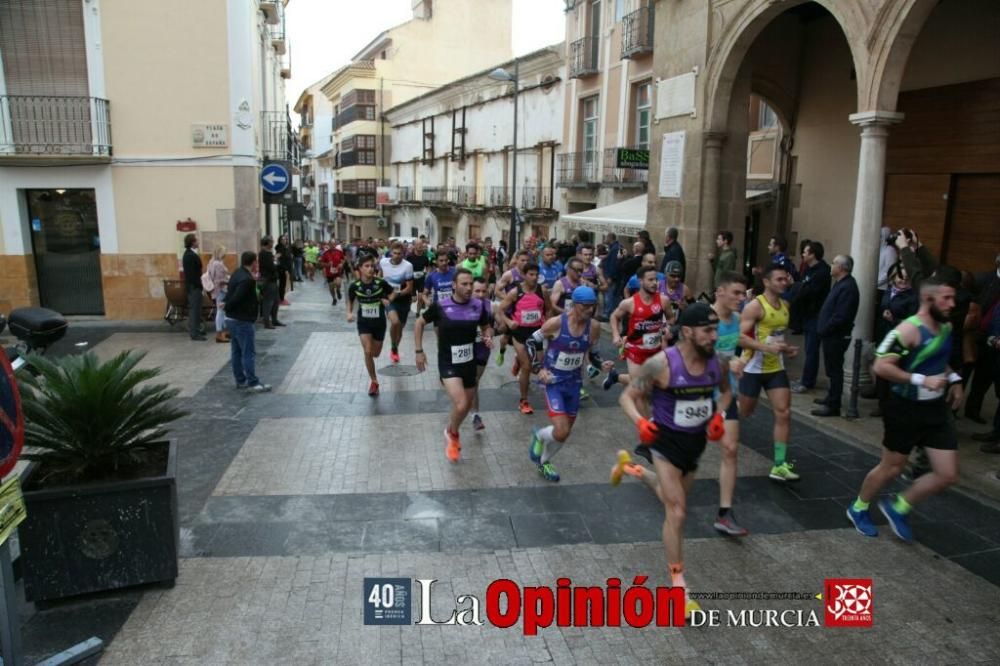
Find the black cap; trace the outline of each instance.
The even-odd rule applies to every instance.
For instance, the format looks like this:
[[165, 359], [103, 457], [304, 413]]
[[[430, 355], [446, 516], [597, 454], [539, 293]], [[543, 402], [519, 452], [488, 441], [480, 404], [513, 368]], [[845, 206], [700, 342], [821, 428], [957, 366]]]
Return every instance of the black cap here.
[[682, 310], [678, 318], [678, 324], [681, 326], [694, 327], [706, 326], [716, 324], [719, 322], [718, 316], [708, 304], [697, 302], [687, 306], [686, 308]]

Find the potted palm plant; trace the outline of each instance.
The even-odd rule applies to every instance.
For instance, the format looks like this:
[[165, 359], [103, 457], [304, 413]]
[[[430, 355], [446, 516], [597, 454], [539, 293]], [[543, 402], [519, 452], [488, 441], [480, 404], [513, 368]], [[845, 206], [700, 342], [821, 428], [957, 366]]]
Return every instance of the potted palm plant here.
[[25, 595], [31, 602], [154, 582], [171, 583], [177, 576], [177, 547], [179, 535], [175, 478], [175, 443], [166, 440], [168, 424], [187, 414], [172, 404], [179, 390], [149, 382], [160, 374], [160, 369], [137, 369], [144, 353], [126, 351], [103, 363], [93, 353], [50, 360], [36, 355], [29, 360], [39, 373], [22, 381], [26, 452], [23, 457], [31, 462], [24, 485], [27, 518], [18, 530]]

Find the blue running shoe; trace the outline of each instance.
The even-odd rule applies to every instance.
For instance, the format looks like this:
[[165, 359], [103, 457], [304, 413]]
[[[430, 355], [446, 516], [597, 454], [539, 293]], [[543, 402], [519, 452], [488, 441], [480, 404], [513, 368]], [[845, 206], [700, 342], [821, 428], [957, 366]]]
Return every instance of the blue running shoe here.
[[540, 475], [548, 481], [559, 482], [560, 476], [550, 461], [545, 463], [538, 465], [538, 471]]
[[594, 379], [599, 376], [600, 372], [599, 368], [593, 365], [589, 365], [587, 369], [587, 373], [589, 378]]
[[611, 369], [602, 384], [604, 390], [609, 390], [618, 382], [619, 374], [615, 369]]
[[892, 506], [892, 503], [887, 499], [883, 499], [878, 501], [878, 506], [880, 510], [887, 519], [891, 528], [896, 535], [898, 537], [905, 542], [912, 542], [913, 538], [912, 530], [909, 524], [907, 515], [898, 513]]
[[533, 435], [529, 449], [529, 456], [532, 462], [536, 464], [540, 464], [544, 447], [544, 443], [538, 435], [537, 430], [533, 430]]
[[860, 534], [869, 537], [878, 537], [878, 531], [872, 521], [869, 510], [855, 511], [852, 505], [847, 508], [847, 516]]

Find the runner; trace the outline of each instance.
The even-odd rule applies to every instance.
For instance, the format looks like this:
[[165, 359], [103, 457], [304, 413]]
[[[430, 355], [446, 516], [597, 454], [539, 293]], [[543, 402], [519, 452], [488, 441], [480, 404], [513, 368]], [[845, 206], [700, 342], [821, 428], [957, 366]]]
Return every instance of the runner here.
[[517, 357], [512, 370], [513, 374], [519, 378], [520, 395], [519, 408], [522, 414], [529, 415], [534, 413], [528, 398], [528, 392], [530, 381], [531, 366], [525, 345], [529, 339], [543, 324], [546, 307], [545, 292], [538, 280], [538, 264], [528, 264], [523, 271], [523, 282], [505, 296], [498, 309], [498, 315], [510, 331], [514, 341]]
[[319, 264], [323, 269], [329, 292], [332, 298], [332, 305], [337, 306], [338, 299], [342, 298], [341, 285], [346, 265], [346, 257], [340, 246], [332, 243], [329, 247], [319, 258]]
[[584, 262], [584, 268], [580, 277], [584, 285], [590, 287], [596, 291], [602, 293], [607, 291], [608, 284], [599, 265], [595, 264], [595, 250], [593, 245], [589, 244], [581, 245], [578, 257]]
[[551, 245], [546, 245], [542, 251], [542, 260], [538, 263], [539, 268], [540, 280], [547, 291], [554, 287], [556, 281], [562, 276], [564, 269], [563, 264], [556, 259], [557, 252], [555, 247]]
[[375, 275], [375, 258], [367, 255], [360, 262], [358, 268], [360, 278], [352, 283], [348, 289], [347, 300], [347, 322], [351, 323], [355, 321], [354, 306], [355, 301], [359, 302], [358, 332], [364, 352], [365, 365], [371, 381], [368, 392], [369, 397], [378, 396], [379, 388], [373, 359], [380, 357], [386, 330], [385, 307], [389, 305], [396, 294], [390, 283]]
[[414, 271], [412, 264], [403, 258], [403, 244], [395, 240], [390, 247], [390, 256], [382, 258], [379, 264], [379, 270], [381, 274], [397, 291], [397, 296], [388, 307], [388, 317], [390, 325], [390, 358], [393, 363], [399, 363], [400, 359], [398, 349], [402, 334], [409, 315], [412, 302]]
[[884, 437], [881, 461], [865, 477], [857, 498], [846, 512], [859, 533], [873, 538], [879, 534], [869, 515], [869, 506], [883, 487], [901, 474], [914, 447], [924, 446], [932, 471], [922, 475], [892, 501], [881, 499], [877, 504], [896, 536], [909, 543], [913, 538], [908, 515], [916, 504], [943, 491], [958, 480], [957, 436], [951, 410], [957, 410], [963, 399], [962, 377], [948, 365], [951, 348], [951, 327], [949, 317], [955, 304], [955, 289], [937, 277], [930, 277], [920, 285], [920, 309], [890, 332], [877, 349], [874, 370], [877, 376], [893, 384], [883, 408]]
[[436, 265], [435, 270], [426, 275], [422, 301], [428, 307], [446, 297], [450, 297], [453, 292], [453, 285], [455, 274], [455, 269], [449, 265], [447, 254], [437, 254], [436, 259]]
[[[486, 428], [479, 413], [479, 384], [488, 364], [491, 347], [486, 345], [483, 339], [481, 330], [477, 329], [477, 334], [474, 349], [474, 355], [476, 363], [476, 387], [472, 407], [472, 419], [474, 430], [480, 432]], [[473, 296], [484, 302], [489, 311], [489, 328], [494, 330], [495, 322], [493, 310], [494, 306], [488, 296], [488, 284], [485, 278], [474, 278], [473, 287]]]
[[426, 245], [423, 240], [419, 239], [414, 244], [411, 252], [407, 259], [413, 267], [414, 289], [413, 293], [418, 295], [416, 303], [416, 316], [420, 316], [424, 304], [423, 299], [419, 297], [424, 292], [426, 275], [433, 266], [428, 256]]
[[[529, 262], [529, 252], [522, 250], [517, 253], [514, 262], [514, 266], [503, 274], [497, 284], [496, 290], [505, 296], [523, 282], [523, 273]], [[499, 333], [501, 334], [498, 354], [496, 363], [499, 367], [503, 365], [506, 348], [511, 342], [511, 335], [501, 320]], [[508, 312], [507, 317], [511, 316], [512, 312]]]
[[665, 268], [666, 283], [662, 289], [662, 293], [667, 295], [675, 309], [682, 309], [694, 301], [689, 287], [681, 281], [683, 275], [684, 269], [682, 265], [679, 261], [669, 261]]
[[320, 255], [320, 251], [315, 242], [310, 241], [304, 250], [304, 254], [306, 265], [306, 274], [309, 281], [314, 281], [315, 271], [318, 261]]
[[723, 368], [729, 368], [729, 383], [734, 395], [730, 406], [725, 413], [725, 432], [721, 441], [721, 455], [719, 479], [720, 495], [719, 510], [714, 525], [714, 529], [731, 536], [746, 536], [749, 531], [737, 523], [732, 507], [737, 475], [737, 456], [739, 445], [740, 429], [736, 390], [738, 379], [743, 373], [744, 362], [737, 354], [740, 336], [740, 309], [746, 298], [746, 279], [741, 273], [725, 272], [720, 275], [715, 295], [714, 311], [719, 318], [718, 337], [715, 348]]
[[[607, 391], [616, 383], [628, 384], [643, 363], [664, 348], [668, 322], [673, 321], [674, 315], [667, 297], [658, 291], [657, 278], [658, 274], [654, 266], [643, 266], [637, 273], [640, 291], [628, 299], [623, 300], [613, 312], [610, 319], [613, 344], [619, 348], [623, 347], [628, 369], [628, 374], [619, 373], [612, 368], [604, 382], [604, 387]], [[620, 335], [622, 317], [627, 318], [628, 324], [624, 340]]]
[[[526, 341], [527, 355], [544, 386], [551, 425], [535, 431], [529, 449], [529, 457], [538, 467], [539, 474], [548, 481], [559, 482], [560, 476], [550, 461], [569, 437], [578, 411], [583, 380], [582, 373], [585, 355], [591, 356], [591, 360], [600, 364], [600, 359], [593, 350], [600, 337], [600, 323], [592, 318], [597, 304], [596, 292], [589, 287], [579, 286], [571, 292], [572, 304], [567, 311], [549, 319]], [[543, 361], [537, 356], [546, 338], [550, 340]]]
[[566, 265], [566, 275], [558, 280], [550, 291], [549, 300], [551, 309], [554, 314], [560, 314], [572, 308], [572, 302], [571, 295], [577, 287], [582, 286], [581, 277], [584, 265], [580, 258], [572, 257]]
[[426, 368], [426, 355], [422, 347], [425, 324], [432, 323], [437, 324], [438, 356], [438, 366], [440, 379], [452, 403], [448, 425], [444, 431], [447, 459], [454, 463], [459, 460], [461, 447], [459, 429], [472, 406], [476, 390], [477, 364], [473, 353], [478, 330], [487, 349], [492, 345], [492, 332], [489, 327], [490, 304], [472, 296], [473, 278], [468, 269], [458, 268], [455, 274], [452, 296], [431, 305], [415, 323], [416, 360], [418, 371], [423, 372]]
[[787, 462], [787, 446], [790, 428], [790, 384], [784, 366], [784, 354], [792, 358], [798, 353], [798, 348], [785, 343], [785, 334], [789, 321], [789, 306], [781, 297], [788, 284], [789, 274], [782, 266], [769, 265], [763, 273], [764, 292], [748, 303], [742, 312], [740, 343], [745, 364], [739, 387], [739, 416], [744, 419], [753, 414], [761, 389], [766, 392], [774, 414], [773, 436], [774, 440], [774, 464], [768, 476], [773, 480], [783, 482], [799, 480], [800, 476], [793, 471], [793, 466]]
[[[635, 379], [621, 395], [620, 404], [639, 431], [641, 440], [651, 449], [655, 473], [647, 482], [665, 506], [665, 517], [662, 535], [673, 586], [686, 587], [683, 561], [683, 534], [687, 496], [694, 482], [698, 461], [706, 446], [706, 438], [714, 440], [721, 438], [724, 430], [723, 415], [733, 400], [728, 378], [713, 350], [717, 338], [718, 317], [707, 304], [695, 303], [680, 314], [681, 339], [675, 346], [656, 354], [644, 363]], [[627, 467], [642, 467], [630, 464], [628, 453], [623, 450], [618, 452], [618, 462], [612, 470], [612, 483], [617, 485]], [[646, 419], [640, 409], [640, 400], [652, 396], [653, 419]], [[687, 596], [685, 607], [685, 618], [701, 607]], [[713, 410], [713, 395], [718, 389], [718, 400]]]
[[[630, 298], [640, 290], [638, 272], [629, 278], [626, 284], [624, 295], [625, 298]], [[653, 253], [645, 253], [641, 258], [640, 268], [648, 266], [655, 269], [656, 265], [656, 255]], [[666, 277], [663, 273], [657, 272], [657, 286], [659, 293], [667, 295], [666, 284]]]
[[470, 271], [474, 278], [485, 277], [487, 266], [487, 258], [482, 255], [480, 246], [476, 242], [471, 242], [466, 245], [466, 257], [459, 266]]

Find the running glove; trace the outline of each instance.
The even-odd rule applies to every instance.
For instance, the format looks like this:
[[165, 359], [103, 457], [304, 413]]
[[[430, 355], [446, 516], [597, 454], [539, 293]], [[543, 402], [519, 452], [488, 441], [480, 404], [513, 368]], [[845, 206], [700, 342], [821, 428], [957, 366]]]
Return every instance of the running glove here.
[[636, 425], [639, 432], [640, 440], [643, 444], [650, 444], [656, 441], [658, 434], [658, 428], [655, 423], [645, 418], [641, 418]]
[[709, 441], [719, 441], [723, 436], [725, 431], [724, 426], [724, 419], [722, 413], [717, 412], [708, 423], [706, 436]]

